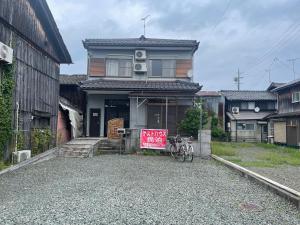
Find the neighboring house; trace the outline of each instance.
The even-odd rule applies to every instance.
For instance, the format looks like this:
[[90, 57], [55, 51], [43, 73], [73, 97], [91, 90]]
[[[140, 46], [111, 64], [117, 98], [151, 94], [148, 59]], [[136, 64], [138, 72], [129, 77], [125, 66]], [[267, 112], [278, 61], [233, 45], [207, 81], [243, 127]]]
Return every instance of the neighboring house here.
[[266, 90], [266, 91], [270, 91], [269, 92], [276, 88], [277, 88], [285, 84], [285, 83], [272, 82], [268, 87]]
[[234, 141], [256, 142], [267, 141], [268, 135], [268, 121], [266, 117], [272, 114], [276, 111], [276, 95], [270, 92], [266, 91], [244, 91], [224, 90], [220, 92], [225, 98], [226, 122], [226, 130], [231, 133], [231, 140]]
[[220, 127], [221, 125], [224, 130], [225, 128], [225, 101], [224, 96], [220, 95], [222, 94], [216, 91], [200, 91], [195, 94], [198, 96], [199, 96], [203, 103], [203, 108], [211, 114], [213, 114], [219, 119]]
[[[0, 0], [0, 44], [12, 48], [13, 52], [15, 73], [14, 74], [15, 83], [14, 96], [14, 118], [16, 118], [17, 111], [17, 105], [19, 105], [19, 129], [24, 132], [26, 145], [30, 144], [30, 131], [34, 128], [50, 128], [54, 137], [56, 136], [58, 105], [58, 100], [60, 64], [64, 63], [68, 64], [72, 63], [71, 58], [61, 36], [51, 13], [45, 0]], [[16, 119], [14, 119], [13, 127], [16, 128]]]
[[85, 93], [81, 90], [79, 85], [81, 81], [85, 81], [88, 75], [60, 75], [59, 79], [60, 83], [60, 89], [59, 93], [60, 97], [59, 107], [57, 135], [57, 139], [59, 144], [65, 143], [73, 138], [80, 137], [78, 136], [83, 136], [84, 130], [83, 116], [85, 115], [86, 102], [86, 98]]
[[274, 135], [274, 143], [285, 144], [291, 146], [295, 146], [300, 147], [300, 79], [281, 85], [271, 91], [277, 94], [278, 104], [278, 110], [277, 114], [269, 116], [270, 122], [270, 126], [272, 131], [271, 135]]
[[107, 136], [108, 130], [108, 121], [117, 118], [123, 119], [124, 127], [133, 129], [148, 128], [157, 128], [168, 129], [171, 136], [177, 133], [178, 123], [184, 118], [184, 114], [187, 108], [192, 106], [196, 94], [201, 88], [198, 83], [193, 83], [193, 57], [194, 53], [198, 48], [198, 42], [194, 40], [184, 40], [154, 39], [141, 36], [140, 38], [118, 39], [87, 39], [82, 43], [87, 50], [88, 60], [88, 80], [81, 83], [81, 89], [87, 94], [86, 119], [86, 135], [92, 137]]

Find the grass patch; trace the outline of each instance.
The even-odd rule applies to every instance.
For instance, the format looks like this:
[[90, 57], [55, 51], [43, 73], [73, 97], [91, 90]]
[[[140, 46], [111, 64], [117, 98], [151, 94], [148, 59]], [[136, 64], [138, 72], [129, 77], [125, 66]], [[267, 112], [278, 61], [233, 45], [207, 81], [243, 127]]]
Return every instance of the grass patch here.
[[248, 167], [274, 167], [276, 166], [272, 163], [267, 161], [247, 161], [243, 162], [238, 162], [237, 164], [241, 165], [239, 166]]
[[[233, 142], [229, 143], [217, 142], [212, 142], [212, 153], [216, 155], [221, 156], [227, 160], [245, 167], [274, 167], [282, 165], [300, 166], [300, 151], [294, 148], [264, 143], [237, 143]], [[242, 149], [249, 150], [250, 155], [253, 148], [260, 149], [260, 151], [256, 150], [253, 152], [252, 157], [248, 158], [243, 155], [244, 151], [239, 151]]]
[[235, 156], [236, 154], [237, 153], [235, 148], [231, 145], [232, 143], [213, 142], [212, 145], [212, 153], [219, 156]]
[[283, 164], [295, 166], [300, 166], [300, 157], [298, 153], [298, 152], [287, 153], [283, 151], [271, 151], [273, 152], [267, 151], [269, 152], [265, 152], [258, 154], [257, 154], [256, 158], [258, 159], [272, 163], [274, 165], [285, 165]]
[[143, 151], [142, 150], [142, 155], [147, 156], [159, 156], [160, 154], [161, 153], [157, 150], [152, 150], [148, 149]]
[[9, 163], [5, 163], [1, 161], [0, 162], [0, 171], [4, 169], [5, 169], [11, 165]]

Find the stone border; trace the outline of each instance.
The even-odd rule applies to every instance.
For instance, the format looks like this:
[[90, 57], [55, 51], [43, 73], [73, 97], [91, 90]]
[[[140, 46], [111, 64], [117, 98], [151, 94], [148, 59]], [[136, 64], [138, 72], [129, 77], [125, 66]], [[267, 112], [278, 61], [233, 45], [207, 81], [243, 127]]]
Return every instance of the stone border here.
[[35, 164], [52, 159], [53, 158], [57, 157], [57, 155], [58, 147], [51, 149], [44, 152], [20, 163], [9, 167], [10, 168], [3, 169], [5, 170], [0, 171], [0, 176], [6, 173], [14, 171], [18, 169], [26, 166], [31, 164]]
[[247, 169], [231, 162], [224, 159], [215, 155], [212, 155], [212, 158], [219, 162], [223, 163], [224, 164], [231, 169], [238, 171], [242, 175], [249, 179], [253, 180], [282, 197], [290, 201], [300, 210], [300, 192], [294, 190], [281, 184], [274, 181], [261, 175]]

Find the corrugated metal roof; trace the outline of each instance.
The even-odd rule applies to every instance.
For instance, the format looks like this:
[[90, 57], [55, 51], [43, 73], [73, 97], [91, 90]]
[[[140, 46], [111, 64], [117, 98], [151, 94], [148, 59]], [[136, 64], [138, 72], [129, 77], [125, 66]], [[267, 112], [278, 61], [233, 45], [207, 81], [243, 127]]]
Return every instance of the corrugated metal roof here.
[[117, 90], [140, 91], [183, 91], [194, 92], [200, 91], [201, 87], [198, 83], [194, 83], [190, 82], [177, 80], [175, 81], [151, 81], [129, 80], [116, 80], [98, 79], [93, 80], [89, 80], [82, 82], [81, 88], [85, 90]]
[[293, 86], [300, 85], [300, 79], [296, 79], [296, 80], [291, 81], [287, 83], [272, 90], [272, 92], [275, 92], [289, 88]]
[[277, 98], [276, 95], [270, 92], [266, 91], [250, 91], [252, 90], [245, 91], [227, 90], [221, 90], [221, 94], [226, 97], [227, 100], [240, 100], [244, 101], [259, 100], [274, 100], [274, 102]]
[[61, 85], [80, 85], [78, 84], [82, 81], [85, 81], [87, 79], [87, 75], [79, 74], [73, 75], [69, 75], [61, 74], [59, 77], [59, 81]]
[[272, 82], [268, 87], [266, 90], [266, 91], [270, 91], [281, 86], [285, 84], [285, 83]]
[[145, 38], [143, 35], [139, 38], [134, 38], [112, 39], [87, 39], [83, 41], [84, 46], [85, 48], [99, 46], [108, 46], [127, 47], [190, 47], [195, 49], [195, 51], [198, 47], [199, 43], [195, 40], [191, 40], [171, 39]]

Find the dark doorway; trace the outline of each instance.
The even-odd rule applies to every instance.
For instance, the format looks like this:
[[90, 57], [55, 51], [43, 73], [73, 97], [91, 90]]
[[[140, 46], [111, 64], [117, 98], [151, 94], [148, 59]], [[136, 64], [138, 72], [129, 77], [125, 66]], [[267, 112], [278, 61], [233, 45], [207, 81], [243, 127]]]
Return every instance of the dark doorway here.
[[101, 110], [98, 108], [93, 108], [95, 109], [90, 109], [90, 121], [89, 136], [92, 137], [99, 137], [100, 135], [100, 124], [101, 114]]
[[104, 135], [107, 136], [107, 125], [109, 120], [117, 118], [123, 118], [124, 122], [124, 128], [129, 128], [130, 112], [129, 99], [108, 99], [106, 100], [105, 101], [105, 114], [104, 121], [105, 119], [104, 128]]

